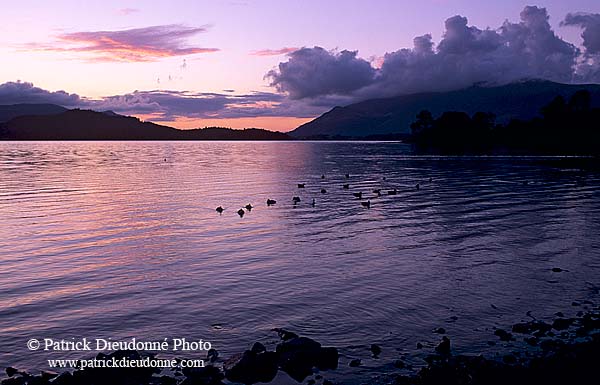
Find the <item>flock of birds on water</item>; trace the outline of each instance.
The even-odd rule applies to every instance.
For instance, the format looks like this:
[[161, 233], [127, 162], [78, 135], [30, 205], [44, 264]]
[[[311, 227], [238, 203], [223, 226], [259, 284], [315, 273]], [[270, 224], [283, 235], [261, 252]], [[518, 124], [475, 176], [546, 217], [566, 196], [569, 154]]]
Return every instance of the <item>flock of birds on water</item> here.
[[[369, 209], [371, 208], [371, 200], [362, 201], [363, 197], [363, 192], [354, 192], [353, 196], [359, 199], [362, 207]], [[249, 203], [238, 210], [237, 213], [240, 217], [244, 216], [246, 212], [250, 212], [255, 206]], [[277, 201], [270, 198], [266, 200], [266, 205], [269, 207], [275, 205]], [[382, 189], [375, 189], [371, 191], [379, 198], [383, 195]], [[295, 207], [302, 199], [298, 196], [293, 196], [292, 201]], [[387, 195], [397, 195], [399, 191], [395, 188], [392, 190], [387, 190]], [[221, 206], [219, 206], [214, 210], [221, 215], [226, 210]], [[297, 183], [297, 189], [304, 189], [306, 185], [305, 183]], [[350, 183], [346, 183], [342, 186], [345, 191], [350, 189]], [[316, 200], [314, 197], [312, 200], [311, 206], [316, 207]], [[320, 189], [321, 194], [326, 194], [327, 190], [324, 188]], [[416, 190], [420, 190], [420, 183], [416, 183], [415, 188]], [[345, 174], [346, 179], [350, 178], [350, 174]], [[321, 179], [325, 179], [325, 175], [321, 175]], [[429, 178], [429, 182], [432, 182], [432, 178]], [[384, 176], [383, 178], [384, 182], [386, 179]]]

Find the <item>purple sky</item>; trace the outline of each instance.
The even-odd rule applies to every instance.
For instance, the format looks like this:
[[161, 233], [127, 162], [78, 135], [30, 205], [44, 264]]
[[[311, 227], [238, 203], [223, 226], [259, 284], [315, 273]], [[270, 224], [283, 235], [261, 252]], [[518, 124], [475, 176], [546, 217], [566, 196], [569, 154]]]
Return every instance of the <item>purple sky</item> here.
[[0, 77], [0, 104], [28, 101], [47, 101], [74, 107], [108, 109], [182, 127], [192, 127], [216, 124], [235, 127], [256, 126], [287, 130], [335, 106], [373, 97], [391, 96], [404, 93], [453, 89], [482, 81], [499, 83], [534, 77], [566, 82], [600, 82], [600, 2], [588, 0], [523, 2], [519, 1], [494, 2], [434, 0], [406, 1], [242, 1], [106, 1], [100, 2], [23, 0], [3, 5], [0, 27], [0, 51], [3, 61]]

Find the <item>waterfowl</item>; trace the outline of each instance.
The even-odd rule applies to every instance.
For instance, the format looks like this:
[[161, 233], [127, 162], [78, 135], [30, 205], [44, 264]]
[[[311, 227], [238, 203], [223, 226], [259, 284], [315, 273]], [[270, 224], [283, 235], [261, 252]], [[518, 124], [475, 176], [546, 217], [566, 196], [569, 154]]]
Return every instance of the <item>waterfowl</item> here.
[[321, 176], [321, 179], [325, 179], [325, 175], [323, 173]]
[[347, 173], [346, 175], [345, 173], [345, 177], [348, 178], [351, 176]]
[[433, 181], [432, 177], [429, 177], [429, 182], [432, 182]]
[[223, 214], [222, 213], [224, 210], [225, 209], [221, 206], [218, 206], [216, 209], [216, 210], [219, 214]]
[[251, 210], [253, 207], [250, 203], [246, 205], [245, 207], [248, 211], [252, 211]]
[[305, 184], [304, 183], [302, 184], [298, 183], [300, 184], [297, 184], [297, 187], [300, 188], [305, 188]]
[[266, 202], [268, 206], [274, 205], [276, 204], [276, 200], [271, 199], [267, 199], [267, 201]]
[[362, 192], [356, 192], [358, 193], [353, 193], [354, 196], [360, 199], [362, 198]]
[[397, 189], [395, 188], [394, 190], [390, 190], [386, 193], [389, 195], [396, 195], [397, 193]]
[[315, 207], [316, 203], [316, 200], [313, 198], [311, 205], [313, 207]]
[[370, 208], [371, 204], [370, 200], [366, 201], [368, 202], [361, 202], [361, 204], [363, 207]]
[[322, 188], [321, 191], [322, 195], [323, 194], [327, 193], [326, 189]]
[[349, 184], [344, 184], [343, 187], [343, 189], [349, 189]]
[[415, 186], [416, 190], [420, 190], [420, 185], [418, 182]]
[[301, 201], [300, 197], [296, 196], [294, 196], [293, 199], [293, 201], [295, 204], [301, 202]]
[[381, 190], [382, 189], [375, 189], [374, 188], [373, 193], [380, 194]]
[[245, 213], [246, 212], [242, 209], [239, 209], [237, 212], [237, 214], [241, 217], [243, 217]]

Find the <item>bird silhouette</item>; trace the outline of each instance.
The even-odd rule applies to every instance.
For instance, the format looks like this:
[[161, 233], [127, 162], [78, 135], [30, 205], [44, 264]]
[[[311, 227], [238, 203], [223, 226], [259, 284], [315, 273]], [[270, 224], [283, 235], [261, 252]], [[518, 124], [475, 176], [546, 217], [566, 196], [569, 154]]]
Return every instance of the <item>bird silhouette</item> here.
[[349, 184], [344, 184], [343, 187], [343, 189], [349, 189]]
[[297, 187], [300, 188], [305, 188], [305, 184], [304, 183], [302, 184], [298, 183], [300, 184], [297, 184]]
[[366, 208], [370, 208], [371, 207], [371, 203], [369, 199], [367, 202], [361, 202], [361, 205]]
[[249, 211], [251, 211], [253, 207], [250, 203], [246, 205], [245, 208]]
[[420, 185], [418, 182], [415, 186], [416, 190], [420, 190]]
[[267, 201], [266, 202], [268, 206], [274, 205], [276, 204], [276, 200], [271, 199], [267, 199]]
[[245, 213], [246, 212], [242, 209], [239, 209], [237, 212], [237, 214], [241, 217], [243, 217]]
[[316, 203], [316, 200], [313, 198], [311, 205], [313, 207], [315, 207]]
[[296, 196], [294, 196], [293, 199], [294, 204], [301, 202], [301, 201], [300, 197]]
[[352, 194], [354, 195], [354, 196], [360, 199], [362, 198], [362, 192], [357, 192]]
[[327, 190], [323, 188], [321, 190], [322, 195], [323, 194], [327, 193]]
[[389, 196], [390, 195], [397, 195], [397, 190], [395, 187], [394, 190], [390, 190], [387, 192]]
[[224, 210], [225, 209], [221, 206], [218, 206], [216, 209], [216, 211], [220, 214], [222, 214]]

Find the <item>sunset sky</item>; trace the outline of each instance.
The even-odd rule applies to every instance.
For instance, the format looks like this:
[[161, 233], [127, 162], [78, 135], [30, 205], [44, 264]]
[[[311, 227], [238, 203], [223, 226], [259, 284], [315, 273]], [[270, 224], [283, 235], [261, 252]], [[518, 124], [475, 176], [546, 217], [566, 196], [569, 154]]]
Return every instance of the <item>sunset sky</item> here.
[[[239, 128], [252, 126], [287, 131], [335, 106], [371, 98], [425, 91], [442, 91], [484, 81], [499, 83], [534, 77], [566, 82], [600, 82], [600, 2], [596, 0], [561, 0], [526, 2], [512, 0], [492, 2], [457, 0], [383, 1], [274, 1], [270, 0], [160, 1], [42, 1], [2, 1], [2, 22], [0, 26], [0, 104], [27, 102], [47, 102], [82, 108], [107, 109], [182, 128], [216, 125]], [[540, 8], [525, 8], [529, 4]]]

